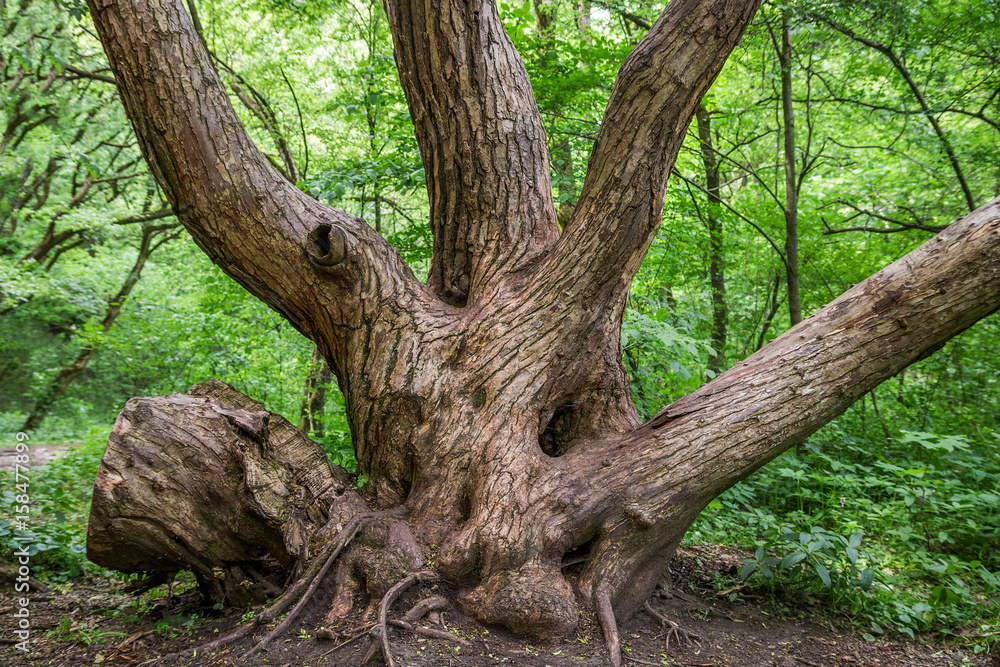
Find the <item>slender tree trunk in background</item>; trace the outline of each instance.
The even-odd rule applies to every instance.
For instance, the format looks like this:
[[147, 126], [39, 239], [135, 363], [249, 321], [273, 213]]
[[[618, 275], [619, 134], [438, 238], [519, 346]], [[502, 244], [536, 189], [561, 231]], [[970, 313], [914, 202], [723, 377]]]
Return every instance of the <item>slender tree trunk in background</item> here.
[[[490, 1], [472, 5], [454, 0], [388, 0], [386, 6], [400, 76], [424, 164], [434, 244], [428, 283], [419, 282], [392, 247], [365, 222], [315, 201], [288, 183], [249, 140], [186, 15], [173, 0], [91, 0], [91, 12], [141, 147], [171, 204], [200, 247], [225, 271], [313, 340], [339, 380], [368, 502], [354, 507], [359, 518], [378, 508], [394, 510], [365, 549], [400, 556], [381, 569], [357, 551], [338, 572], [337, 612], [365, 588], [374, 597], [426, 561], [426, 545], [438, 545], [433, 560], [441, 577], [471, 582], [460, 596], [467, 613], [518, 632], [553, 637], [575, 629], [582, 607], [598, 612], [608, 638], [616, 638], [615, 621], [641, 608], [689, 525], [711, 499], [839, 415], [861, 396], [1000, 306], [1000, 203], [989, 204], [853, 289], [733, 368], [642, 425], [631, 400], [619, 334], [631, 283], [660, 227], [667, 180], [697, 106], [757, 9], [757, 2], [686, 0], [672, 1], [619, 71], [576, 206], [561, 234], [552, 198], [547, 140], [523, 64]], [[275, 446], [253, 418], [203, 400], [196, 408], [246, 423], [263, 450]], [[112, 497], [125, 481], [108, 467], [99, 473], [96, 488]], [[587, 556], [570, 583], [562, 566], [563, 556], [574, 550]], [[127, 415], [115, 426], [120, 438], [135, 425]], [[227, 483], [244, 485], [240, 467]]]
[[[364, 103], [367, 124], [369, 129], [369, 159], [375, 161], [381, 152], [377, 144], [379, 107], [372, 103], [372, 98], [376, 95], [374, 76], [370, 76], [367, 80]], [[379, 34], [379, 28], [382, 16], [381, 4], [373, 1], [368, 4], [369, 15], [364, 36], [368, 50], [368, 60], [372, 73], [375, 69], [376, 50], [378, 46]], [[374, 206], [373, 222], [375, 231], [382, 233], [382, 205], [380, 175], [373, 183], [374, 192], [372, 199]]]
[[[53, 405], [65, 392], [71, 383], [83, 374], [98, 348], [95, 344], [89, 344], [80, 351], [73, 363], [61, 369], [48, 385], [33, 407], [21, 430], [30, 431], [37, 429], [49, 413]], [[110, 299], [101, 323], [101, 333], [105, 334], [111, 329], [121, 312], [122, 307], [134, 287], [140, 279], [142, 269], [150, 256], [162, 243], [176, 235], [168, 236], [155, 243], [156, 235], [168, 228], [176, 228], [177, 225], [159, 226], [144, 226], [138, 255], [133, 267], [116, 295]]]
[[304, 387], [304, 394], [300, 410], [299, 428], [307, 434], [313, 434], [317, 437], [323, 437], [325, 430], [323, 420], [325, 407], [327, 388], [334, 377], [332, 371], [318, 350], [314, 348], [310, 361]]
[[564, 228], [572, 213], [577, 201], [572, 149], [569, 137], [564, 135], [553, 147], [553, 160], [558, 179], [559, 193], [559, 202], [557, 210], [557, 217], [560, 227]]
[[778, 312], [781, 302], [780, 296], [781, 278], [780, 272], [774, 276], [774, 281], [773, 288], [769, 291], [770, 301], [769, 305], [765, 303], [765, 310], [763, 314], [763, 320], [760, 333], [758, 337], [754, 352], [759, 350], [763, 347], [768, 332]]
[[591, 18], [591, 13], [592, 5], [590, 0], [575, 0], [573, 5], [576, 12], [577, 25], [580, 35], [586, 38], [588, 44], [592, 44], [592, 37], [589, 33]]
[[721, 218], [721, 202], [719, 167], [712, 142], [710, 113], [701, 103], [696, 112], [697, 126], [705, 173], [708, 204], [707, 209], [707, 222], [709, 233], [709, 271], [713, 310], [711, 341], [714, 353], [709, 358], [707, 368], [717, 374], [722, 372], [726, 367], [725, 354], [728, 309], [726, 301], [724, 263], [724, 235]]
[[786, 273], [786, 282], [790, 320], [793, 327], [802, 320], [800, 293], [798, 227], [798, 191], [796, 166], [794, 116], [792, 82], [792, 55], [789, 30], [790, 10], [784, 7], [781, 16], [781, 39], [779, 55], [779, 61], [781, 69], [781, 91], [784, 149], [785, 191], [786, 195], [784, 215], [786, 224], [785, 247]]

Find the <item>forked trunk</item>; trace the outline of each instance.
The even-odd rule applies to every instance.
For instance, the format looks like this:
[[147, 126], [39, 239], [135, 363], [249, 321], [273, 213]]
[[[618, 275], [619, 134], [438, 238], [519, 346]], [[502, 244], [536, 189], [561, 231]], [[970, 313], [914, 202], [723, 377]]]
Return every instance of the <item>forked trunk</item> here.
[[[419, 543], [440, 545], [433, 562], [442, 576], [476, 582], [461, 595], [467, 610], [482, 620], [546, 637], [563, 634], [575, 626], [581, 607], [595, 607], [606, 625], [637, 610], [656, 584], [675, 545], [711, 498], [817, 430], [878, 384], [1000, 306], [1000, 219], [997, 202], [985, 207], [846, 294], [748, 359], [642, 425], [630, 400], [628, 378], [623, 368], [620, 329], [630, 284], [659, 227], [668, 175], [697, 105], [756, 9], [756, 1], [674, 0], [621, 68], [577, 204], [561, 236], [552, 202], [546, 140], [525, 71], [491, 3], [454, 0], [387, 0], [396, 58], [427, 173], [434, 251], [428, 285], [418, 282], [393, 248], [363, 222], [312, 200], [287, 183], [246, 137], [187, 17], [174, 1], [152, 0], [137, 7], [124, 0], [91, 0], [92, 13], [144, 153], [182, 222], [214, 261], [318, 344], [344, 395], [360, 471], [370, 477], [359, 515], [394, 507], [394, 516], [369, 524], [370, 546], [347, 553], [336, 575], [339, 609], [350, 603], [363, 578], [370, 595], [422, 564]], [[198, 413], [257, 453], [229, 454], [232, 503], [248, 503], [260, 479], [249, 474], [278, 442], [228, 407], [202, 400]], [[255, 515], [279, 564], [291, 552], [281, 513], [268, 524], [266, 502]], [[199, 556], [194, 539], [171, 527], [162, 534], [183, 544], [174, 551], [215, 563], [259, 557], [233, 547], [234, 556]], [[130, 456], [125, 433], [142, 413], [140, 400], [120, 419], [110, 456]], [[127, 489], [125, 469], [106, 461], [97, 489]], [[587, 558], [568, 580], [562, 567], [564, 555], [575, 550]], [[266, 488], [297, 487], [274, 470], [264, 475]], [[117, 501], [112, 491], [94, 510], [114, 514]], [[200, 445], [214, 450], [212, 427]], [[276, 491], [272, 509], [289, 503]], [[101, 544], [106, 558], [121, 546]], [[315, 518], [311, 535], [325, 535]]]

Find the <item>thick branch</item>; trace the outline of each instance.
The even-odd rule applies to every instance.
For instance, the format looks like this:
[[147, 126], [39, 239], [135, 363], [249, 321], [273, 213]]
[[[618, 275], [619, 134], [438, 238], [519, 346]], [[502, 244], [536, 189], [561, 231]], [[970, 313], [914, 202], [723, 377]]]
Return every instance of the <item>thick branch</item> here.
[[[200, 246], [225, 271], [315, 341], [321, 341], [328, 357], [347, 344], [336, 332], [352, 317], [364, 295], [392, 298], [404, 289], [421, 289], [393, 249], [361, 221], [314, 201], [285, 180], [251, 141], [233, 109], [224, 88], [188, 16], [176, 0], [155, 0], [139, 5], [117, 0], [90, 0], [91, 11], [144, 156], [178, 216]], [[337, 238], [339, 261], [336, 267], [323, 255], [321, 279], [306, 253], [308, 235], [326, 228], [325, 239]]]
[[408, 102], [424, 164], [431, 208], [430, 219], [434, 242], [429, 284], [445, 301], [463, 306], [471, 294], [486, 287], [547, 249], [559, 234], [552, 202], [546, 137], [524, 66], [503, 27], [492, 0], [389, 0], [386, 4], [402, 85]]
[[1000, 202], [999, 198], [962, 219], [914, 251], [858, 285], [720, 377], [665, 409], [653, 420], [627, 437], [572, 450], [560, 462], [571, 475], [586, 479], [591, 488], [628, 488], [631, 495], [623, 500], [613, 499], [581, 580], [584, 588], [610, 582], [616, 612], [631, 613], [641, 602], [628, 591], [650, 591], [655, 580], [648, 580], [663, 548], [672, 548], [692, 519], [714, 496], [815, 432], [880, 383], [943, 346], [945, 342], [1000, 307]]

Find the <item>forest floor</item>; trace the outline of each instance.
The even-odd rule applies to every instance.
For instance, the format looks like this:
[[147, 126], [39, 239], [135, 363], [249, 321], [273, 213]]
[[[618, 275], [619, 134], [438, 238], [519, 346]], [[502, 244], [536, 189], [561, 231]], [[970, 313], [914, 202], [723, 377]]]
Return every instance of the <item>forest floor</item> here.
[[[720, 575], [732, 575], [743, 553], [726, 547], [703, 545], [681, 549], [670, 565], [675, 589], [686, 591], [672, 597], [654, 596], [650, 602], [654, 609], [701, 638], [700, 644], [689, 645], [668, 637], [660, 622], [644, 610], [620, 626], [623, 664], [689, 667], [912, 667], [951, 666], [1000, 667], [1000, 656], [977, 655], [939, 642], [901, 638], [868, 641], [804, 599], [781, 599], [764, 592], [754, 596], [738, 590], [733, 601], [715, 591]], [[173, 597], [168, 610], [165, 598], [136, 600], [117, 580], [94, 579], [31, 596], [31, 642], [27, 653], [15, 649], [12, 638], [14, 594], [0, 595], [0, 665], [135, 665], [221, 637], [251, 616], [237, 611], [217, 612], [200, 607], [194, 587]], [[553, 643], [527, 642], [498, 628], [486, 628], [452, 606], [443, 613], [440, 629], [452, 633], [454, 640], [423, 637], [391, 626], [389, 634], [394, 663], [402, 667], [516, 665], [539, 667], [603, 667], [609, 663], [601, 631], [593, 615], [583, 615], [576, 635]], [[368, 631], [373, 623], [360, 612], [334, 629], [328, 639], [315, 638], [315, 631], [333, 591], [319, 589], [314, 610], [265, 650], [245, 662], [240, 658], [253, 644], [249, 638], [222, 652], [164, 665], [271, 665], [283, 667], [360, 667], [372, 644]], [[389, 618], [398, 618], [418, 600], [433, 594], [452, 597], [461, 589], [442, 584], [411, 588], [391, 609]], [[371, 665], [385, 664], [380, 652], [375, 650]]]

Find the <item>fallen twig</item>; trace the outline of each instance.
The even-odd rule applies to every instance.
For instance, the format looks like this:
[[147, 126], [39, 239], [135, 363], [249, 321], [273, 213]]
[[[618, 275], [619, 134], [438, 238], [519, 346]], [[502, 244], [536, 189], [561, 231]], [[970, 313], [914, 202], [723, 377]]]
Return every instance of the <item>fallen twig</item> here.
[[820, 664], [797, 656], [795, 656], [795, 660], [802, 663], [807, 665], [810, 667], [823, 667]]
[[716, 595], [718, 597], [724, 597], [732, 593], [740, 590], [746, 586], [746, 583], [741, 583], [737, 585], [725, 590], [717, 592]]
[[369, 634], [369, 633], [374, 626], [370, 626], [361, 632], [354, 635], [325, 652], [321, 656], [326, 656], [355, 641]]
[[680, 641], [682, 640], [690, 646], [696, 644], [700, 644], [700, 637], [696, 634], [690, 632], [681, 627], [680, 625], [653, 609], [648, 600], [645, 604], [645, 610], [669, 628], [666, 634], [666, 640], [665, 649], [669, 649], [671, 636]]

